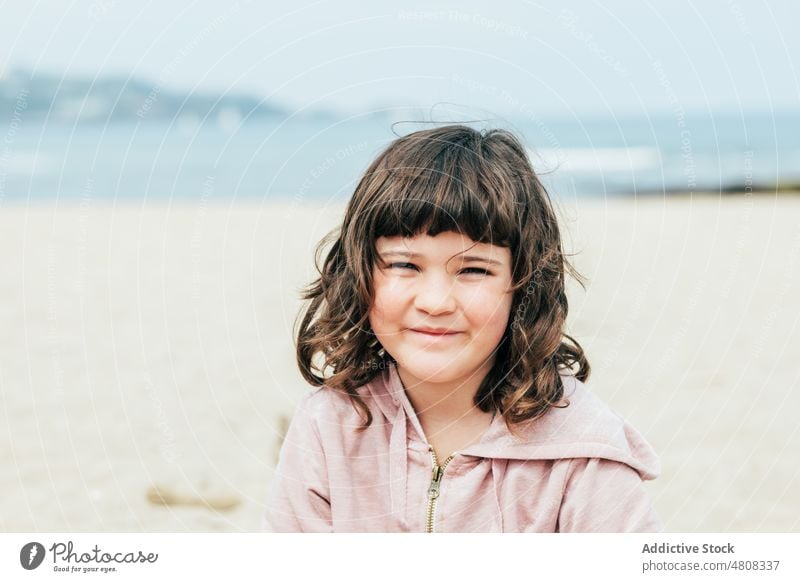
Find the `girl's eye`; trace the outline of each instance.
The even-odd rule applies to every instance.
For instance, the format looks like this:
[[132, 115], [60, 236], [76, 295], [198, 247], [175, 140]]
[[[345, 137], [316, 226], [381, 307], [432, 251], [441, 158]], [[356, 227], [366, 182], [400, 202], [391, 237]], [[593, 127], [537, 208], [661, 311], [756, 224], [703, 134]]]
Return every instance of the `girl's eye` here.
[[389, 268], [393, 268], [397, 267], [402, 268], [409, 267], [416, 268], [414, 264], [408, 263], [392, 263], [388, 265]]
[[466, 268], [461, 272], [465, 272], [470, 271], [474, 273], [486, 275], [490, 274], [489, 272], [483, 269], [479, 268]]
[[[484, 269], [478, 268], [472, 267], [474, 268], [466, 268], [461, 271], [462, 273], [471, 274], [490, 275], [490, 273]], [[392, 263], [387, 266], [390, 268], [397, 268], [405, 270], [406, 268], [417, 269], [415, 265], [411, 263]]]

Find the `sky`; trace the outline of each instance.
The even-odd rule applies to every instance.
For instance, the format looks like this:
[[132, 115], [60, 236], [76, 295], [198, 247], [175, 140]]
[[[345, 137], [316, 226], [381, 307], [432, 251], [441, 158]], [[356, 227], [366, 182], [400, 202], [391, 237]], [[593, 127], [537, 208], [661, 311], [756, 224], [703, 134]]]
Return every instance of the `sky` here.
[[447, 102], [470, 112], [517, 116], [597, 114], [610, 115], [687, 111], [800, 111], [800, 35], [796, 34], [800, 5], [794, 0], [641, 1], [488, 2], [418, 2], [391, 3], [342, 1], [211, 2], [93, 0], [85, 1], [46, 0], [0, 3], [0, 75], [17, 68], [63, 75], [97, 76], [107, 74], [137, 77], [160, 87], [192, 91], [253, 93], [292, 110], [325, 109], [353, 115], [387, 108], [428, 107]]

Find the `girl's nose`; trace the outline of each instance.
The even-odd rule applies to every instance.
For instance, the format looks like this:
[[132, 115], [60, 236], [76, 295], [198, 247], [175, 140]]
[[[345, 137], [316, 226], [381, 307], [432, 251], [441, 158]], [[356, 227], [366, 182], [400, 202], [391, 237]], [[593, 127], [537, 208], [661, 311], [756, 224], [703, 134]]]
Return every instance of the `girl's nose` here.
[[453, 294], [454, 288], [454, 284], [451, 278], [446, 275], [429, 274], [420, 281], [415, 296], [415, 307], [430, 314], [434, 314], [448, 313], [454, 311], [456, 307], [456, 301]]

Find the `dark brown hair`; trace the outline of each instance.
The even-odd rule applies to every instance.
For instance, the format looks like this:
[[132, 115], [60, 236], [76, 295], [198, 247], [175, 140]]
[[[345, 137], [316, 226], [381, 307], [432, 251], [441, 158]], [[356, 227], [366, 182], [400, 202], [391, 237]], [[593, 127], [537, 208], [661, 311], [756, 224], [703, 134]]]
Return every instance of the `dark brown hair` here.
[[[302, 300], [309, 301], [297, 333], [297, 362], [306, 381], [346, 393], [368, 427], [373, 417], [357, 390], [383, 371], [393, 359], [381, 346], [371, 329], [368, 317], [373, 295], [373, 267], [378, 260], [375, 243], [380, 236], [434, 235], [451, 230], [468, 236], [474, 241], [510, 248], [514, 297], [506, 332], [497, 347], [495, 363], [475, 395], [475, 403], [483, 412], [499, 411], [510, 429], [517, 423], [540, 416], [564, 397], [559, 370], [570, 369], [579, 380], [587, 380], [591, 369], [580, 345], [563, 330], [569, 307], [565, 292], [565, 271], [583, 283], [563, 252], [557, 220], [549, 196], [533, 169], [521, 142], [506, 130], [478, 131], [463, 125], [450, 125], [411, 133], [392, 142], [370, 165], [348, 204], [341, 227], [324, 238], [317, 247], [316, 260], [320, 277], [302, 290]], [[318, 262], [326, 244], [333, 243], [320, 270]]]

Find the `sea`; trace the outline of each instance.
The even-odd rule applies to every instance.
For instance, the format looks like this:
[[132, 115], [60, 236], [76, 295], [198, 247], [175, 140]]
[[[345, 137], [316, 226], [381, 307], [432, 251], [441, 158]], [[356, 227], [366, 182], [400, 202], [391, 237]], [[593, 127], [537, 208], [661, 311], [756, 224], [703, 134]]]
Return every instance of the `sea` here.
[[[348, 199], [371, 160], [394, 138], [432, 125], [430, 121], [371, 115], [338, 118], [330, 115], [290, 116], [244, 121], [236, 116], [220, 116], [214, 119], [178, 118], [170, 120], [118, 120], [107, 123], [48, 123], [27, 121], [0, 128], [0, 204], [73, 202], [88, 199], [124, 202], [275, 200], [342, 202]], [[532, 162], [552, 197], [667, 196], [709, 192], [725, 195], [737, 191], [796, 189], [800, 181], [800, 113], [694, 114], [670, 113], [627, 118], [591, 117], [485, 120], [469, 123], [478, 129], [505, 128], [516, 132], [526, 144]]]

